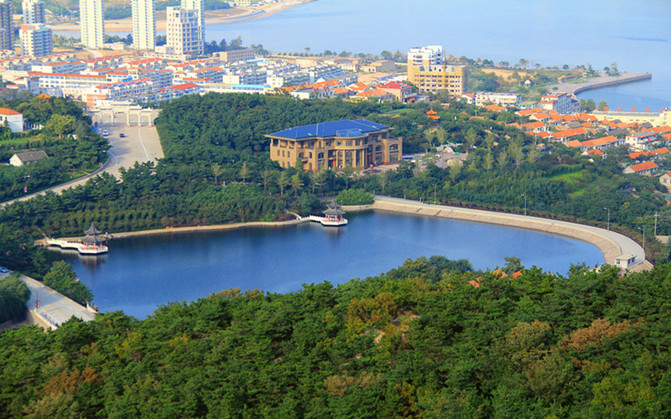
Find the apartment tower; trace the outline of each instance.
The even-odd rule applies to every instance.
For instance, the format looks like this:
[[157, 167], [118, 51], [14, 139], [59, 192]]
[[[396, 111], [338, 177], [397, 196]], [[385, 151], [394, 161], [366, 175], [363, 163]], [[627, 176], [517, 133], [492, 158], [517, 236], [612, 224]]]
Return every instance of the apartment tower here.
[[467, 67], [464, 65], [448, 65], [446, 61], [444, 51], [442, 46], [429, 46], [425, 47], [415, 47], [410, 49], [407, 59], [408, 67], [408, 80], [422, 91], [437, 92], [444, 89], [453, 95], [458, 95], [466, 93], [467, 85]]
[[102, 48], [104, 40], [104, 24], [102, 0], [80, 0], [80, 16], [81, 38], [82, 43], [87, 47], [97, 49]]
[[45, 3], [40, 0], [24, 0], [22, 3], [23, 18], [22, 20], [23, 24], [29, 25], [34, 24], [46, 23], [45, 12]]
[[0, 50], [8, 50], [12, 49], [12, 26], [13, 6], [11, 0], [0, 0]]
[[53, 51], [53, 34], [51, 29], [42, 23], [38, 23], [34, 24], [22, 24], [20, 28], [21, 51], [23, 55], [34, 57], [39, 57], [51, 55]]
[[133, 45], [135, 49], [142, 50], [155, 50], [156, 24], [154, 4], [153, 0], [132, 0], [132, 23]]
[[204, 51], [202, 26], [199, 25], [199, 11], [195, 9], [186, 9], [182, 7], [167, 7], [166, 39], [168, 48], [173, 54], [184, 57], [198, 55], [202, 55]]
[[199, 11], [199, 16], [198, 23], [203, 29], [204, 32], [204, 15], [203, 0], [181, 0], [181, 7], [185, 9], [190, 9]]

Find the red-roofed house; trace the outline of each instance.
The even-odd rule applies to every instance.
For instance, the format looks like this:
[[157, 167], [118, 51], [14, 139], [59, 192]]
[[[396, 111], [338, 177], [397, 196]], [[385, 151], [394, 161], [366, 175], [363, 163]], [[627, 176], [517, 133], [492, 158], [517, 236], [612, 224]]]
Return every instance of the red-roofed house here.
[[530, 116], [536, 113], [539, 113], [543, 112], [543, 109], [539, 108], [533, 108], [531, 109], [527, 109], [518, 111], [515, 113], [519, 116]]
[[350, 98], [350, 99], [354, 101], [376, 99], [380, 101], [394, 101], [395, 97], [390, 93], [384, 90], [380, 89], [375, 89], [373, 90], [368, 90], [360, 92]]
[[412, 91], [412, 89], [408, 84], [401, 82], [397, 82], [393, 81], [382, 85], [377, 88], [388, 92], [394, 96], [396, 101], [407, 102], [410, 97], [415, 97]]
[[645, 162], [638, 164], [630, 166], [624, 169], [623, 173], [627, 174], [631, 174], [633, 173], [641, 175], [649, 175], [659, 168], [655, 163], [650, 161], [651, 162]]
[[532, 120], [541, 121], [548, 121], [550, 120], [550, 116], [547, 113], [543, 112], [539, 112], [531, 115], [528, 117]]
[[9, 109], [4, 108], [0, 108], [0, 124], [7, 124], [10, 130], [15, 133], [19, 132], [23, 132], [24, 128], [24, 123], [22, 114], [16, 111]]
[[548, 131], [548, 127], [542, 122], [538, 121], [537, 122], [533, 122], [520, 125], [525, 131], [540, 132]]
[[491, 105], [485, 105], [484, 108], [488, 110], [493, 111], [499, 112], [505, 110], [505, 108], [501, 106], [493, 104], [489, 104]]
[[623, 145], [625, 140], [618, 139], [613, 136], [609, 136], [600, 138], [586, 141], [582, 142], [582, 146], [583, 145], [587, 151], [596, 149], [601, 150], [607, 147]]
[[553, 140], [558, 141], [565, 141], [573, 137], [581, 136], [586, 134], [586, 130], [582, 127], [580, 128], [570, 129], [568, 130], [552, 133]]

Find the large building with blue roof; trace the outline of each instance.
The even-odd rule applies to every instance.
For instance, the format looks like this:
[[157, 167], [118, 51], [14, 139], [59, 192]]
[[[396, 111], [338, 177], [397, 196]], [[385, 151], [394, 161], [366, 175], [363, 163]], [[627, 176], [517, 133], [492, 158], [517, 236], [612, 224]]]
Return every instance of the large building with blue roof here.
[[390, 137], [391, 128], [384, 125], [362, 119], [331, 121], [294, 127], [266, 135], [270, 140], [271, 159], [278, 162], [284, 168], [293, 167], [299, 162], [304, 171], [316, 171], [324, 169], [338, 169], [348, 166], [358, 169], [363, 169], [382, 164], [386, 164], [399, 161], [402, 154], [402, 139]]

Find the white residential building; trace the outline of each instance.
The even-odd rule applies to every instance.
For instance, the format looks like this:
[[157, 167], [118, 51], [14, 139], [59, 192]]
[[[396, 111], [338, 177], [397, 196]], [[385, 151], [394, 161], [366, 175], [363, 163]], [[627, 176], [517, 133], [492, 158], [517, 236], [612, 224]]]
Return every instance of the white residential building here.
[[475, 95], [475, 104], [478, 106], [483, 106], [489, 104], [493, 104], [505, 106], [514, 106], [518, 104], [521, 99], [519, 94], [513, 93], [482, 92], [480, 92]]
[[202, 55], [204, 51], [202, 27], [198, 24], [199, 20], [199, 14], [198, 10], [192, 9], [185, 9], [181, 7], [167, 7], [167, 14], [166, 34], [167, 42], [165, 52], [168, 55], [179, 57], [186, 57], [198, 55]]
[[132, 19], [133, 45], [135, 49], [144, 50], [155, 50], [156, 24], [154, 2], [153, 0], [132, 0]]
[[22, 54], [33, 57], [39, 57], [51, 55], [53, 51], [53, 34], [51, 28], [46, 27], [44, 24], [38, 23], [40, 24], [21, 25], [20, 31], [21, 47]]
[[548, 111], [553, 110], [563, 115], [575, 113], [579, 112], [579, 106], [578, 102], [565, 93], [557, 93], [559, 94], [554, 94], [542, 96], [541, 101], [537, 104], [541, 108]]
[[85, 46], [90, 48], [99, 49], [103, 47], [104, 37], [104, 18], [103, 13], [102, 0], [80, 0], [80, 15], [81, 41]]
[[40, 0], [25, 0], [22, 2], [23, 20], [22, 19], [23, 24], [31, 24], [46, 23], [45, 14], [45, 3]]
[[11, 0], [0, 0], [0, 50], [8, 50], [12, 49], [12, 37], [13, 33], [12, 26], [13, 6]]
[[9, 109], [4, 108], [0, 108], [0, 125], [7, 124], [8, 128], [14, 133], [19, 133], [24, 131], [24, 123], [22, 114], [16, 111]]
[[181, 0], [181, 7], [185, 9], [197, 10], [199, 14], [198, 24], [204, 29], [204, 4], [203, 0]]

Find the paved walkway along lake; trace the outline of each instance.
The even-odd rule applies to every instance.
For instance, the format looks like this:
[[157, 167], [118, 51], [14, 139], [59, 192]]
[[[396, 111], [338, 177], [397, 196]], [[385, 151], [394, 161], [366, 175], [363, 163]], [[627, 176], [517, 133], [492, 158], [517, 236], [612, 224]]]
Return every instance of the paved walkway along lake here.
[[[41, 325], [46, 328], [55, 329], [63, 323], [67, 321], [73, 316], [84, 321], [90, 321], [94, 319], [95, 315], [85, 307], [66, 297], [36, 280], [21, 274], [20, 278], [28, 287], [31, 293], [27, 306], [32, 321]], [[39, 307], [35, 304], [39, 300]]]

